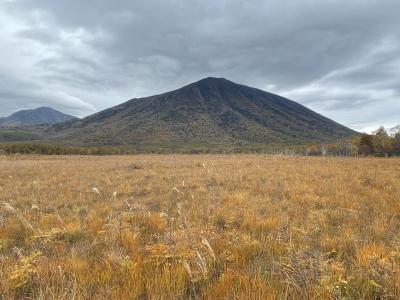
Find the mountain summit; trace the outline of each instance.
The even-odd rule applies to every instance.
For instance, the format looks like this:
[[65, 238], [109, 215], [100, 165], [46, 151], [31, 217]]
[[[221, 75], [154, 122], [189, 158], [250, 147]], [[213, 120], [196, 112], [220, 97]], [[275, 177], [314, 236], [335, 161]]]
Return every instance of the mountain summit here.
[[74, 143], [94, 145], [116, 145], [155, 144], [162, 145], [193, 144], [270, 144], [320, 142], [329, 142], [356, 134], [354, 131], [314, 112], [298, 103], [264, 91], [238, 84], [222, 78], [213, 78], [209, 77], [179, 89], [159, 95], [143, 98], [133, 99], [122, 104], [100, 112], [80, 120], [74, 120], [55, 125], [46, 131], [46, 135]]
[[5, 127], [14, 127], [26, 125], [52, 124], [66, 121], [75, 118], [74, 116], [68, 115], [60, 112], [49, 107], [41, 107], [36, 109], [30, 110], [22, 110], [15, 113], [8, 117], [4, 118], [0, 118], [0, 126]]

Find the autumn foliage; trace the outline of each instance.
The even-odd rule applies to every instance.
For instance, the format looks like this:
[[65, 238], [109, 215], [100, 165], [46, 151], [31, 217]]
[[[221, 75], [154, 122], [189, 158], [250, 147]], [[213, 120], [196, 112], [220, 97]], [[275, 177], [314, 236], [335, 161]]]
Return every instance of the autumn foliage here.
[[399, 181], [400, 159], [303, 157], [247, 155], [139, 155], [135, 156], [38, 156], [0, 157], [0, 293], [4, 299], [313, 299], [400, 299], [400, 226]]

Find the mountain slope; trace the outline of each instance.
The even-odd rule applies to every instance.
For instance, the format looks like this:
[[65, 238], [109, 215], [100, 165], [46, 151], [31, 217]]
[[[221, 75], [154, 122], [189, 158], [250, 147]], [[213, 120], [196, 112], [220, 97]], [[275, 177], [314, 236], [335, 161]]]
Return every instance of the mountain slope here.
[[68, 115], [60, 112], [49, 107], [42, 107], [32, 110], [22, 110], [15, 113], [8, 117], [0, 119], [0, 126], [5, 127], [14, 127], [26, 125], [53, 124], [70, 120], [75, 118], [74, 116]]
[[234, 83], [225, 79], [217, 78], [207, 78], [177, 90], [163, 94], [144, 98], [134, 99], [80, 120], [73, 120], [52, 126], [45, 134], [51, 138], [72, 143], [95, 145], [156, 144], [236, 144], [240, 143], [251, 144], [270, 144], [318, 142], [327, 142], [357, 134], [354, 131], [316, 113], [295, 102], [261, 90]]

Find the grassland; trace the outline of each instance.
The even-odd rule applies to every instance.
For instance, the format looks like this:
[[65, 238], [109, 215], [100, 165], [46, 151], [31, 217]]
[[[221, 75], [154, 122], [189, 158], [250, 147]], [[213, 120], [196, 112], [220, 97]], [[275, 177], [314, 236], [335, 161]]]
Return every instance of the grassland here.
[[400, 299], [400, 159], [300, 158], [254, 155], [138, 155], [118, 157], [56, 157], [38, 156], [0, 157], [0, 293], [4, 299], [313, 299]]

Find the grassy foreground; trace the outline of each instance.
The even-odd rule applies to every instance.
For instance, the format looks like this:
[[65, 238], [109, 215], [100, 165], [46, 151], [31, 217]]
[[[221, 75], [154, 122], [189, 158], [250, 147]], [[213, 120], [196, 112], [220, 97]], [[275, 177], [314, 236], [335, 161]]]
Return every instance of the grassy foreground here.
[[0, 295], [5, 299], [313, 299], [400, 299], [400, 159], [295, 158], [254, 155], [139, 155], [118, 157], [0, 157]]

